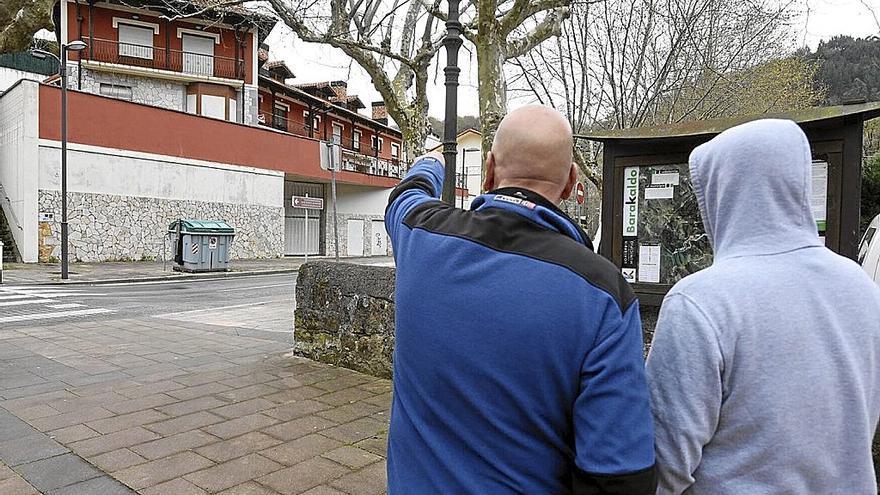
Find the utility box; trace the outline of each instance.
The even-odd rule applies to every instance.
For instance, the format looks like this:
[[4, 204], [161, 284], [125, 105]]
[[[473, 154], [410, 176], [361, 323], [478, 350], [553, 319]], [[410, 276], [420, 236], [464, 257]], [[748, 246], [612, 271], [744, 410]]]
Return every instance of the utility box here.
[[629, 129], [598, 131], [577, 137], [603, 143], [603, 180], [600, 253], [618, 266], [625, 279], [632, 284], [643, 305], [659, 305], [667, 291], [681, 278], [711, 265], [713, 261], [712, 247], [704, 229], [696, 197], [691, 184], [688, 161], [689, 155], [694, 148], [727, 129], [746, 122], [766, 118], [780, 118], [795, 121], [807, 135], [812, 150], [812, 207], [817, 223], [817, 234], [828, 248], [854, 260], [858, 252], [863, 121], [880, 116], [880, 103], [869, 103], [810, 108], [779, 114], [766, 114]]
[[197, 272], [228, 271], [229, 267], [229, 252], [235, 233], [235, 229], [223, 221], [217, 221], [182, 219], [171, 223], [168, 232], [172, 240], [173, 264], [174, 271]]

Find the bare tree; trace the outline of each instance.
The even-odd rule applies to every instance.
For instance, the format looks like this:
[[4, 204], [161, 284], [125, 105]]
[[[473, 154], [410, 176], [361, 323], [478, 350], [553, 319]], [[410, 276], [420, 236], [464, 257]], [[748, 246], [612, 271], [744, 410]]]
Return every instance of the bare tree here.
[[[490, 149], [497, 126], [507, 111], [507, 80], [504, 68], [507, 62], [522, 56], [543, 42], [559, 34], [563, 22], [569, 15], [570, 0], [468, 0], [461, 6], [461, 16], [463, 20], [463, 36], [473, 44], [477, 56], [480, 115], [483, 151]], [[445, 21], [446, 17], [436, 4], [428, 6], [427, 0], [421, 0], [437, 18]], [[588, 3], [594, 0], [581, 0]]]
[[[572, 6], [572, 17], [563, 24], [559, 40], [550, 40], [515, 61], [517, 93], [528, 95], [566, 112], [576, 132], [596, 128], [623, 128], [719, 116], [737, 112], [736, 99], [745, 96], [743, 89], [756, 81], [749, 69], [783, 54], [789, 45], [793, 32], [790, 28], [799, 0], [757, 0], [746, 2], [735, 0], [606, 0], [600, 4]], [[597, 162], [598, 147], [587, 145], [579, 148], [576, 157], [582, 173], [600, 188], [600, 172]]]
[[422, 153], [429, 127], [427, 117], [428, 108], [427, 89], [429, 68], [442, 42], [441, 24], [428, 10], [438, 8], [439, 0], [432, 4], [425, 4], [419, 1], [393, 0], [389, 3], [378, 0], [267, 0], [274, 10], [286, 25], [304, 42], [325, 44], [339, 49], [363, 68], [372, 79], [374, 87], [384, 99], [389, 115], [401, 129], [407, 156], [412, 157]]

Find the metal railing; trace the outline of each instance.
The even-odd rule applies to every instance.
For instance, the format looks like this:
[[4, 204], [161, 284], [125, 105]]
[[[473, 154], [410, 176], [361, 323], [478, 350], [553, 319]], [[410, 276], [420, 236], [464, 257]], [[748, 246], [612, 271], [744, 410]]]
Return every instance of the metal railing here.
[[[400, 178], [402, 177], [401, 159], [397, 158], [388, 159], [378, 156], [378, 151], [370, 144], [336, 135], [331, 132], [325, 132], [324, 126], [316, 127], [310, 134], [309, 127], [304, 118], [288, 118], [278, 114], [271, 114], [264, 112], [259, 112], [259, 122], [263, 125], [298, 136], [309, 137], [339, 144], [342, 148], [342, 158], [341, 169], [370, 175]], [[386, 141], [385, 146], [391, 146]]]
[[194, 53], [162, 47], [147, 46], [96, 38], [84, 38], [89, 47], [81, 52], [82, 59], [94, 61], [165, 70], [195, 75], [210, 76], [231, 79], [244, 79], [245, 73], [245, 66], [244, 61], [226, 57]]
[[[2, 184], [0, 184], [0, 198], [6, 201], [9, 206], [8, 211], [17, 228], [23, 231], [23, 227], [20, 222], [15, 213], [12, 202]], [[0, 214], [4, 214], [2, 208], [0, 208]]]

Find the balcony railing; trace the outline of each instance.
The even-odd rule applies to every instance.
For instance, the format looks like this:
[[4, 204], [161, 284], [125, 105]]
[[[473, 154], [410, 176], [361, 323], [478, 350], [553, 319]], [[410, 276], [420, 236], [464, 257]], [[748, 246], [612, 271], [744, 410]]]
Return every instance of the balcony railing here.
[[[403, 173], [401, 160], [397, 158], [388, 159], [378, 156], [379, 152], [371, 145], [338, 136], [334, 136], [332, 132], [325, 132], [323, 126], [316, 126], [311, 132], [304, 118], [288, 118], [278, 114], [269, 114], [261, 111], [258, 118], [261, 124], [289, 133], [305, 137], [310, 137], [340, 144], [342, 148], [342, 157], [341, 170], [379, 176], [401, 178]], [[389, 142], [383, 145], [390, 146]]]
[[192, 75], [209, 76], [231, 79], [244, 79], [245, 73], [245, 65], [243, 60], [237, 60], [232, 58], [187, 52], [168, 48], [147, 46], [95, 38], [90, 40], [86, 37], [85, 41], [90, 46], [81, 52], [81, 57], [86, 60], [173, 71]]

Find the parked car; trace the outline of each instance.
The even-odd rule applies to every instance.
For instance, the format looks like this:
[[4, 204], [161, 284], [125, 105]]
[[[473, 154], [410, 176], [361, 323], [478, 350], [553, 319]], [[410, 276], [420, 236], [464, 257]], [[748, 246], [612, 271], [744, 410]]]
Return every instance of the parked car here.
[[876, 283], [880, 284], [880, 235], [877, 235], [877, 231], [880, 230], [880, 214], [871, 221], [860, 244], [858, 258], [858, 262], [868, 274]]

